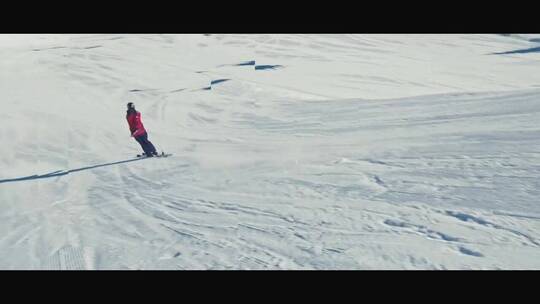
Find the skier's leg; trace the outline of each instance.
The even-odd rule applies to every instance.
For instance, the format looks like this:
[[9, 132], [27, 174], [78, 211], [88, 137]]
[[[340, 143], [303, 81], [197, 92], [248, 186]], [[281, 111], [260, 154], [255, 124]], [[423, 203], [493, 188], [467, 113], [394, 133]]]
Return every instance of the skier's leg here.
[[146, 143], [148, 147], [151, 152], [152, 153], [156, 155], [157, 155], [157, 153], [156, 149], [152, 143], [148, 140], [147, 135], [146, 137]]
[[143, 142], [142, 142], [140, 137], [135, 137], [135, 139], [140, 145], [144, 152], [144, 146]]
[[152, 152], [149, 148], [147, 144], [147, 135], [146, 134], [136, 137], [137, 142], [138, 141], [142, 148], [145, 154], [148, 156], [152, 154]]

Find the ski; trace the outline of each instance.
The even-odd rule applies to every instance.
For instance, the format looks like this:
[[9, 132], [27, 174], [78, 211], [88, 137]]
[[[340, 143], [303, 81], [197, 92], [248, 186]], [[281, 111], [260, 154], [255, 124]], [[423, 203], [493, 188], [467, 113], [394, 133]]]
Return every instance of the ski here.
[[145, 153], [141, 154], [138, 154], [137, 157], [140, 158], [150, 158], [155, 157], [159, 158], [172, 156], [172, 154], [163, 152], [160, 154], [158, 154], [153, 156], [147, 157]]

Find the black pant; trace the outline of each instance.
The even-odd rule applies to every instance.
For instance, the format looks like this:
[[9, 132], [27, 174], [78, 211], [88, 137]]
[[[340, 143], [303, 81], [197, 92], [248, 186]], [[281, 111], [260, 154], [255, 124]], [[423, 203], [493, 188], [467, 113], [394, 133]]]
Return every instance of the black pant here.
[[146, 133], [135, 138], [137, 141], [141, 146], [146, 155], [158, 154], [155, 148], [152, 143], [148, 140], [148, 134]]

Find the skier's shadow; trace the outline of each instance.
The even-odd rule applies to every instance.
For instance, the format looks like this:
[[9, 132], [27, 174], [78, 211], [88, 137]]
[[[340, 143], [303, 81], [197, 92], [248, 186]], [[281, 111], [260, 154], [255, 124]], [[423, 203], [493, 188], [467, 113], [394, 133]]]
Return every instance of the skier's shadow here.
[[102, 164], [75, 169], [67, 170], [60, 170], [45, 174], [41, 175], [34, 175], [16, 178], [0, 180], [0, 183], [16, 182], [21, 181], [41, 179], [48, 178], [63, 176], [72, 173], [87, 170], [93, 169], [101, 167], [115, 165], [129, 162], [138, 161], [147, 158], [135, 158], [137, 159], [132, 159], [121, 161], [109, 163]]

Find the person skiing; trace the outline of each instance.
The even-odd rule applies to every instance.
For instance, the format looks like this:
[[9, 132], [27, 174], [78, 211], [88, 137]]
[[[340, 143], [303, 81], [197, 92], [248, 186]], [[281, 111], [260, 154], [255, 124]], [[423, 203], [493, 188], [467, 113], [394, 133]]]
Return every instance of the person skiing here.
[[141, 119], [141, 113], [135, 110], [135, 106], [131, 101], [127, 105], [127, 111], [126, 118], [128, 122], [130, 130], [131, 135], [141, 146], [144, 152], [143, 155], [149, 157], [158, 156], [157, 152], [154, 146], [148, 139], [148, 134], [143, 125]]

